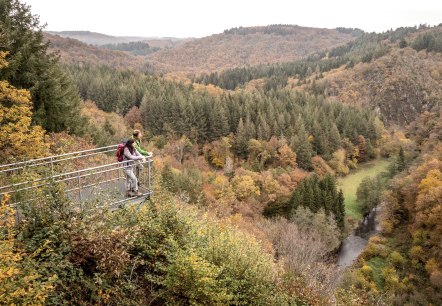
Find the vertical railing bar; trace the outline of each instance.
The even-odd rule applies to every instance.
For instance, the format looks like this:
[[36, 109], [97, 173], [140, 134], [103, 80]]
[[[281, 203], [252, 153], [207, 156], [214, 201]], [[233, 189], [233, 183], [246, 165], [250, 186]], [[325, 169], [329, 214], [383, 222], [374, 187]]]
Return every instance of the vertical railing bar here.
[[54, 176], [53, 161], [53, 157], [50, 158], [51, 170], [51, 176], [53, 177]]
[[151, 160], [149, 157], [148, 166], [148, 189], [150, 193], [151, 190]]
[[79, 196], [80, 208], [82, 207], [82, 203], [81, 205], [82, 201], [81, 188], [81, 179], [78, 171], [77, 175], [78, 181], [78, 185], [79, 191], [78, 189]]

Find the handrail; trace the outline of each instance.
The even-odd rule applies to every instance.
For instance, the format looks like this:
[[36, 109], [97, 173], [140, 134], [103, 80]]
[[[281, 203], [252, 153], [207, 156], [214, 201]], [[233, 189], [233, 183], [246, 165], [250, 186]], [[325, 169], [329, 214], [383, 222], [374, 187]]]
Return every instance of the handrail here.
[[[117, 145], [109, 146], [73, 152], [13, 163], [4, 165], [0, 165], [0, 175], [2, 175], [2, 182], [9, 185], [0, 186], [0, 198], [7, 194], [13, 195], [14, 202], [7, 205], [12, 207], [24, 201], [19, 192], [32, 192], [29, 194], [24, 193], [25, 202], [29, 201], [28, 197], [33, 195], [33, 190], [55, 183], [61, 183], [65, 184], [66, 190], [65, 191], [70, 197], [73, 196], [80, 202], [94, 198], [94, 194], [89, 191], [84, 196], [83, 192], [97, 186], [113, 182], [116, 182], [115, 186], [120, 186], [116, 189], [122, 191], [121, 180], [125, 179], [121, 171], [126, 167], [131, 166], [138, 162], [147, 166], [141, 180], [145, 192], [139, 198], [147, 196], [153, 193], [151, 186], [152, 164], [153, 162], [152, 155], [147, 156], [145, 160], [125, 160], [122, 162], [112, 162], [109, 158], [109, 153], [116, 150]], [[29, 168], [42, 166], [41, 171], [37, 171], [42, 177], [33, 179], [32, 176], [27, 182], [20, 181], [13, 183], [14, 173], [26, 173], [26, 171], [33, 171]], [[120, 200], [115, 198], [111, 201], [115, 204], [130, 201], [131, 198]], [[83, 167], [92, 164], [99, 165], [83, 169]], [[108, 188], [112, 188], [113, 183], [110, 185], [105, 185], [104, 190]]]
[[46, 157], [35, 159], [27, 160], [29, 161], [24, 161], [13, 163], [2, 165], [0, 165], [0, 169], [2, 168], [19, 165], [32, 164], [33, 162], [37, 162], [45, 160], [56, 162], [58, 160], [53, 158], [57, 158], [67, 156], [84, 153], [97, 151], [105, 149], [115, 148], [119, 145], [112, 145], [110, 146], [103, 147], [73, 152], [58, 155], [54, 155]]
[[[97, 170], [103, 168], [111, 166], [117, 166], [111, 169], [99, 172], [92, 173], [91, 175], [96, 174], [107, 172], [126, 167], [128, 164], [132, 164], [136, 162], [135, 160], [125, 160], [127, 161], [108, 164], [95, 167], [88, 168], [74, 171], [45, 177], [41, 178], [31, 181], [22, 182], [5, 186], [0, 186], [0, 190], [11, 188], [18, 187], [22, 185], [35, 183], [40, 182], [46, 180], [54, 179], [71, 175], [77, 174], [77, 176], [65, 179], [58, 180], [55, 182], [60, 182], [65, 181], [71, 179], [75, 179], [85, 177], [90, 175], [78, 175], [82, 172], [93, 170]], [[23, 191], [31, 188], [28, 187], [23, 189], [14, 190], [11, 192]], [[151, 163], [152, 161], [151, 159], [147, 159], [145, 163]], [[45, 185], [44, 183], [43, 185], [31, 186], [32, 187], [40, 187]], [[3, 195], [10, 192], [4, 192], [0, 194]], [[123, 163], [128, 163], [124, 166]]]
[[38, 166], [47, 165], [53, 163], [59, 163], [59, 162], [71, 160], [78, 159], [91, 156], [112, 152], [115, 150], [113, 149], [109, 149], [111, 150], [102, 151], [89, 154], [83, 155], [80, 156], [67, 158], [54, 160], [50, 160], [46, 162], [44, 162], [28, 165], [30, 166], [23, 166], [15, 168], [12, 168], [0, 170], [0, 173], [7, 172], [9, 172], [22, 169], [25, 167], [29, 168]]

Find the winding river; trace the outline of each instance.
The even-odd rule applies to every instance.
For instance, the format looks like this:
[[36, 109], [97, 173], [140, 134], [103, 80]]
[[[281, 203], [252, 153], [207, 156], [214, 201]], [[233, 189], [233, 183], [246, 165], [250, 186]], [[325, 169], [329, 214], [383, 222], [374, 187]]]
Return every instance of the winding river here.
[[367, 217], [362, 220], [354, 231], [354, 233], [345, 239], [343, 241], [340, 248], [338, 258], [337, 264], [341, 267], [345, 267], [350, 266], [359, 255], [368, 243], [368, 239], [375, 234], [380, 230], [377, 218], [376, 218], [379, 208], [374, 208]]

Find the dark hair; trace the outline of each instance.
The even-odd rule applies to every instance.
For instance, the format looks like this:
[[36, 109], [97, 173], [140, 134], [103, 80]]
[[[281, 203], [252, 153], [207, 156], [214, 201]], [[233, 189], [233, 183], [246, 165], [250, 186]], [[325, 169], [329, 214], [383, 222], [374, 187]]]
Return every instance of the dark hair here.
[[126, 141], [125, 148], [126, 146], [129, 150], [131, 154], [134, 154], [134, 150], [135, 150], [132, 145], [135, 141], [134, 139], [130, 139]]
[[139, 130], [134, 130], [133, 132], [133, 136], [136, 137], [142, 132]]

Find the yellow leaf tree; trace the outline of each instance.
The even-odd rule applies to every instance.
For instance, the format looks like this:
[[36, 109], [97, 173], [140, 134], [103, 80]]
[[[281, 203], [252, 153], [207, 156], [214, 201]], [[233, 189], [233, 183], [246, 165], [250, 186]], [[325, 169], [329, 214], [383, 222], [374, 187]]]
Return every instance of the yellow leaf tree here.
[[8, 198], [6, 195], [0, 203], [0, 230], [1, 228], [0, 242], [0, 304], [5, 305], [43, 305], [48, 295], [54, 288], [54, 284], [57, 278], [55, 275], [48, 278], [44, 278], [35, 271], [37, 264], [33, 259], [33, 254], [28, 255], [20, 250], [16, 241], [15, 222], [14, 218], [15, 212], [12, 208], [6, 205]]
[[[48, 146], [44, 142], [45, 131], [39, 126], [31, 126], [32, 104], [29, 91], [13, 87], [6, 80], [0, 80], [0, 150], [2, 153], [0, 156], [0, 163], [10, 162], [27, 158], [35, 158], [43, 156], [48, 153]], [[7, 52], [0, 52], [0, 70], [8, 65], [5, 59]]]

